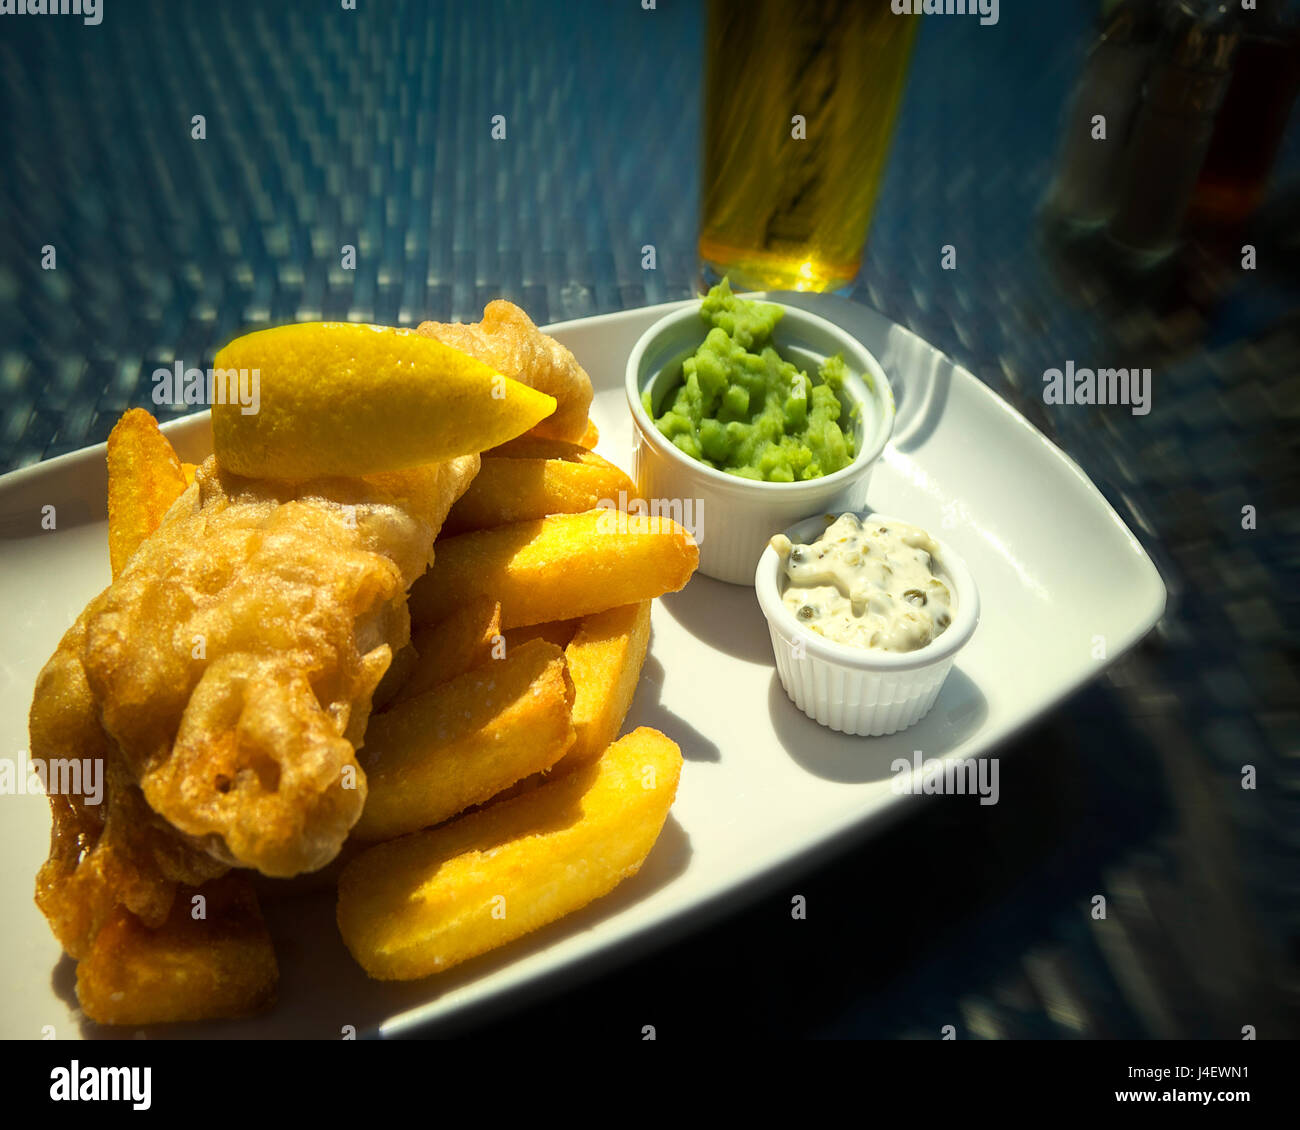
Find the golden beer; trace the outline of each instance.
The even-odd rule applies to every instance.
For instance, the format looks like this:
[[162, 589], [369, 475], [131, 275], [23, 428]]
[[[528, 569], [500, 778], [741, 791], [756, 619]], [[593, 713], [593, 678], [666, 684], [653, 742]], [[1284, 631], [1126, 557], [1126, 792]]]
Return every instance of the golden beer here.
[[735, 289], [828, 290], [848, 284], [857, 275], [866, 234], [883, 173], [916, 27], [916, 17], [893, 14], [886, 0], [711, 0], [708, 16], [700, 257], [704, 284], [728, 274]]

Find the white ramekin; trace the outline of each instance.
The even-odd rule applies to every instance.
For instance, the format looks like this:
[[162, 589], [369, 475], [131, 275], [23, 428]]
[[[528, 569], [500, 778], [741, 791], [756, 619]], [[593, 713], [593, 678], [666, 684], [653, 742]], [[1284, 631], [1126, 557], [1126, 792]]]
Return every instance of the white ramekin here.
[[641, 336], [628, 359], [625, 391], [634, 423], [632, 468], [639, 495], [677, 517], [676, 505], [692, 505], [693, 530], [700, 547], [699, 573], [730, 583], [752, 585], [756, 565], [772, 532], [816, 510], [857, 510], [864, 506], [871, 470], [891, 436], [894, 419], [894, 398], [887, 377], [874, 356], [858, 341], [833, 323], [788, 305], [773, 335], [773, 343], [782, 356], [815, 377], [819, 363], [839, 352], [850, 374], [843, 387], [842, 400], [864, 404], [855, 428], [858, 453], [850, 465], [822, 478], [797, 483], [776, 483], [744, 479], [706, 466], [682, 452], [657, 429], [641, 403], [641, 392], [660, 376], [675, 386], [683, 359], [695, 353], [709, 329], [700, 316], [698, 303], [661, 318]]
[[[935, 557], [936, 574], [948, 583], [953, 596], [953, 618], [948, 628], [931, 643], [915, 651], [903, 653], [876, 651], [835, 643], [805, 628], [782, 601], [780, 558], [770, 546], [762, 554], [755, 573], [756, 596], [768, 624], [779, 676], [789, 698], [810, 718], [837, 731], [860, 736], [879, 736], [895, 733], [919, 721], [931, 709], [959, 651], [972, 638], [980, 613], [978, 590], [967, 566], [948, 544], [935, 537], [938, 553]], [[810, 544], [828, 527], [827, 516], [821, 513], [784, 531], [794, 544]], [[864, 522], [902, 521], [872, 512], [862, 516]]]

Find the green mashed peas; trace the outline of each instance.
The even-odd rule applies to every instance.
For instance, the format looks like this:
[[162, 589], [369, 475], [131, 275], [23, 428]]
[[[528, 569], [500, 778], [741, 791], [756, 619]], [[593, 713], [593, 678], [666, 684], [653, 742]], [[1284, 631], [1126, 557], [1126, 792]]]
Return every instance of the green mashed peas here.
[[793, 482], [818, 478], [846, 467], [855, 457], [854, 436], [839, 425], [843, 409], [838, 394], [847, 372], [840, 354], [822, 363], [817, 382], [779, 355], [769, 340], [784, 311], [778, 305], [736, 298], [725, 278], [703, 298], [700, 315], [711, 328], [700, 348], [682, 364], [682, 383], [666, 396], [664, 412], [655, 419], [649, 389], [643, 395], [643, 405], [661, 433], [686, 454], [714, 468], [745, 478], [775, 482]]

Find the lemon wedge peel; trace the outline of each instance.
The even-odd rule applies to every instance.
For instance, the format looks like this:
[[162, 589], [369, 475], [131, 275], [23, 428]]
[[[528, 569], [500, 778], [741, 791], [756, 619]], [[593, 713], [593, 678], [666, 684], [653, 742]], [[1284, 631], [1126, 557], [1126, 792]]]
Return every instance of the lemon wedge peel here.
[[214, 361], [216, 391], [235, 388], [235, 371], [242, 370], [242, 388], [257, 391], [244, 405], [236, 395], [216, 396], [212, 409], [214, 449], [221, 467], [248, 477], [299, 480], [331, 475], [357, 476], [397, 470], [483, 451], [522, 434], [555, 411], [556, 399], [504, 376], [482, 362], [412, 330], [355, 323], [299, 323], [258, 331], [239, 337], [219, 351]]

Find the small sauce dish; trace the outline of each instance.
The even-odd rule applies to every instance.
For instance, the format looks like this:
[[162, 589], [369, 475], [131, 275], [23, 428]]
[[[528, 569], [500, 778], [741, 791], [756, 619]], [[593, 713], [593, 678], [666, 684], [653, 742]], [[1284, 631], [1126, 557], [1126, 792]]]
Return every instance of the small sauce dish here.
[[[759, 604], [768, 623], [778, 673], [787, 695], [807, 716], [832, 729], [852, 735], [877, 736], [895, 733], [919, 721], [933, 706], [957, 654], [974, 633], [980, 614], [979, 594], [972, 574], [962, 559], [948, 544], [930, 534], [938, 550], [933, 557], [933, 572], [951, 592], [951, 619], [946, 628], [928, 643], [911, 651], [896, 652], [835, 642], [806, 627], [782, 600], [785, 583], [780, 555], [769, 545], [762, 553], [755, 572], [754, 584]], [[798, 523], [783, 532], [795, 545], [814, 543], [839, 515], [822, 513]], [[902, 521], [874, 512], [859, 514], [864, 528]]]

